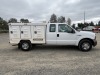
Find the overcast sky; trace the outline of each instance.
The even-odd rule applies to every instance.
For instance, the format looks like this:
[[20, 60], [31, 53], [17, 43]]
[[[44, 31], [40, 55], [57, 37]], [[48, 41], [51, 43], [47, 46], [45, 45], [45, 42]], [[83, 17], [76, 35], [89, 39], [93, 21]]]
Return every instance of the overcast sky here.
[[86, 20], [87, 22], [92, 21], [96, 22], [95, 23], [99, 21], [100, 19], [100, 0], [0, 0], [0, 17], [1, 17], [8, 20], [10, 18], [16, 18], [18, 19], [23, 18], [27, 18], [31, 20], [32, 21], [46, 21], [44, 20], [48, 21], [51, 15], [51, 14], [55, 13], [58, 16], [65, 16], [67, 20], [68, 17], [72, 19], [73, 23], [80, 22], [80, 21], [83, 22], [84, 16], [84, 10], [86, 13]]

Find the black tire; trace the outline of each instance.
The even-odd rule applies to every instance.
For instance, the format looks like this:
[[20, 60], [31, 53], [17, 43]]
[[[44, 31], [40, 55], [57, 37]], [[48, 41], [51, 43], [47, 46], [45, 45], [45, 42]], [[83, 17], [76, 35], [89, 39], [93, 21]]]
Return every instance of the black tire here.
[[36, 45], [37, 44], [32, 44], [32, 49], [34, 49]]
[[90, 51], [92, 48], [92, 44], [90, 40], [85, 40], [87, 39], [80, 41], [79, 46], [78, 46], [81, 51], [86, 52]]
[[32, 45], [30, 41], [21, 41], [20, 46], [21, 50], [26, 51], [28, 51], [32, 49]]

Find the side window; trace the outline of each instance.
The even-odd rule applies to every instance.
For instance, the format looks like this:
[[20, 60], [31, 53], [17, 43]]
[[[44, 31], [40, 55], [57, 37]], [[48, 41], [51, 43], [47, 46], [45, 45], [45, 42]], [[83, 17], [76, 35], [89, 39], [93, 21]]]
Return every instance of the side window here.
[[54, 24], [50, 24], [50, 27], [49, 32], [55, 32], [56, 30], [56, 25]]
[[67, 25], [65, 24], [59, 24], [58, 27], [58, 32], [64, 32], [71, 33], [73, 29]]

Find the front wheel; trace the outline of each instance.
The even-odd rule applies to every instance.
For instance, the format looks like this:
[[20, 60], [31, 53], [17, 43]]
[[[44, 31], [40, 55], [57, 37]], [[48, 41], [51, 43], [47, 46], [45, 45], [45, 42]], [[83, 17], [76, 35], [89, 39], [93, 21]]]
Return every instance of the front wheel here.
[[20, 44], [21, 50], [25, 51], [29, 51], [32, 47], [32, 46], [31, 42], [27, 41], [22, 41]]
[[87, 40], [82, 40], [79, 44], [79, 49], [82, 51], [86, 52], [91, 50], [92, 46], [92, 45], [91, 41]]

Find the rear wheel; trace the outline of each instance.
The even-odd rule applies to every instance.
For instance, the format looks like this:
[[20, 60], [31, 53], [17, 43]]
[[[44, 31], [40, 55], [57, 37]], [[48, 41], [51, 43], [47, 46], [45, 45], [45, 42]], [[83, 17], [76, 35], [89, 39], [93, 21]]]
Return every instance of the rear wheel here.
[[32, 46], [31, 42], [27, 41], [22, 41], [20, 44], [20, 48], [24, 51], [29, 51], [32, 47]]
[[79, 49], [82, 51], [86, 52], [91, 50], [92, 46], [92, 44], [90, 40], [82, 40], [79, 44]]

